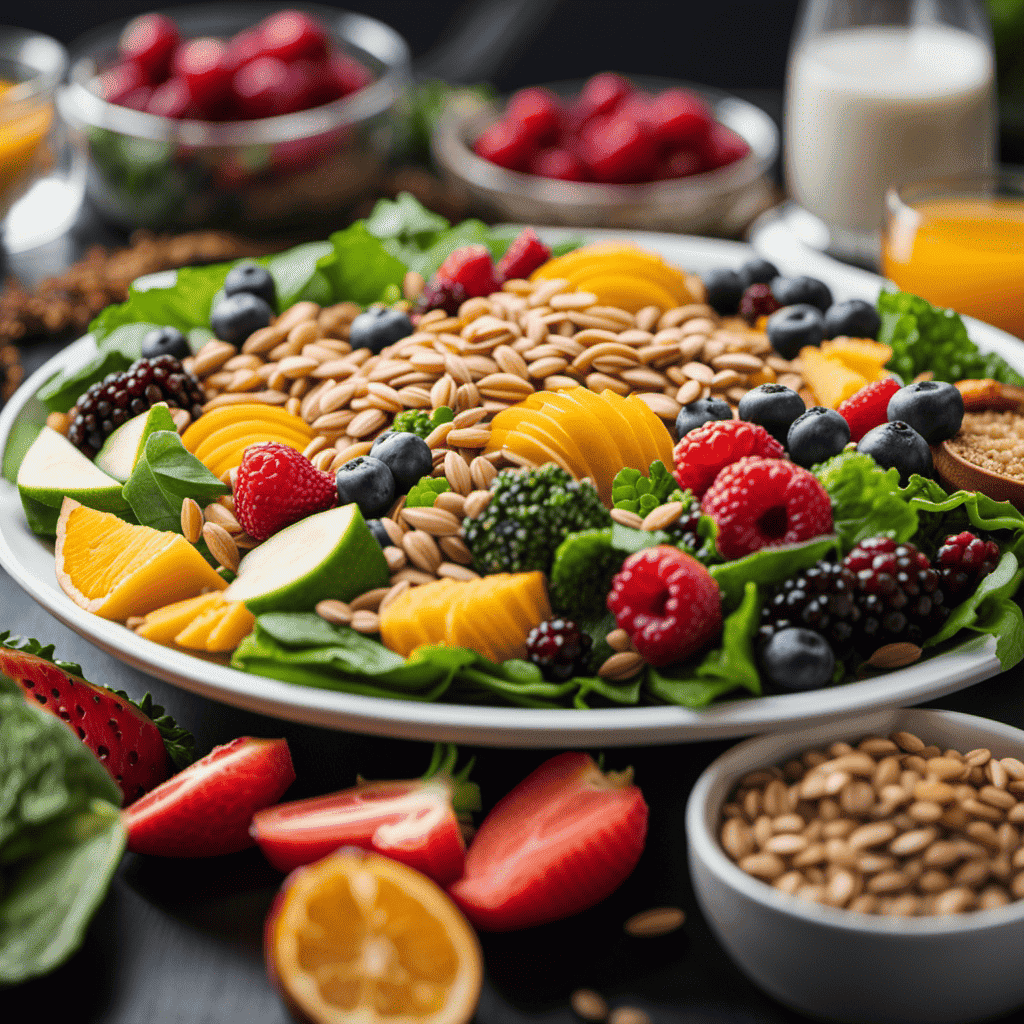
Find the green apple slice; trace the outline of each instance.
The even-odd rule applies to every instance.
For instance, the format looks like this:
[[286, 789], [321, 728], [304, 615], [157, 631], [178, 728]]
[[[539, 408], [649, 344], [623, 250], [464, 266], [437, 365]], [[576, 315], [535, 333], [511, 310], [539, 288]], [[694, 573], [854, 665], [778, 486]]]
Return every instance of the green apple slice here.
[[149, 435], [157, 431], [177, 431], [166, 403], [161, 402], [153, 405], [150, 409], [127, 421], [111, 433], [95, 458], [95, 465], [115, 479], [125, 483], [131, 476], [136, 464], [143, 454]]
[[46, 536], [54, 536], [64, 496], [70, 497], [86, 506], [120, 515], [130, 509], [122, 494], [122, 484], [99, 468], [62, 435], [48, 427], [44, 427], [25, 455], [18, 472], [17, 483], [28, 523], [33, 532]]
[[254, 614], [270, 611], [312, 611], [319, 601], [330, 598], [348, 601], [369, 590], [388, 585], [390, 574], [382, 550], [354, 503], [310, 516], [280, 531], [249, 552], [240, 562], [236, 578], [223, 593], [226, 599], [243, 601]]

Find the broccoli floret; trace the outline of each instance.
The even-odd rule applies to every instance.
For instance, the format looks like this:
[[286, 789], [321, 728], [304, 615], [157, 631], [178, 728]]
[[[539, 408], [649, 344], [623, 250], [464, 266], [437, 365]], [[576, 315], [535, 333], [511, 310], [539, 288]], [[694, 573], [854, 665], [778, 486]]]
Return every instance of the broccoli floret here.
[[556, 549], [569, 534], [588, 529], [599, 529], [611, 526], [610, 515], [601, 502], [597, 491], [589, 481], [577, 482], [564, 470], [550, 463], [538, 469], [521, 471], [503, 470], [491, 485], [493, 497], [481, 516], [465, 520], [465, 539], [473, 555], [474, 569], [483, 575], [505, 572], [550, 571]]
[[449, 491], [450, 486], [445, 478], [424, 476], [409, 490], [406, 499], [406, 507], [433, 507], [439, 494]]
[[407, 410], [396, 415], [390, 428], [391, 432], [410, 432], [425, 439], [438, 426], [442, 423], [449, 422], [454, 418], [454, 413], [450, 408], [443, 406], [430, 413], [422, 410]]
[[650, 465], [649, 475], [642, 474], [639, 470], [629, 467], [622, 468], [613, 480], [612, 489], [613, 506], [618, 509], [625, 509], [644, 517], [655, 508], [670, 501], [682, 500], [683, 494], [675, 479], [660, 460], [656, 460]]
[[599, 618], [607, 611], [606, 602], [612, 579], [621, 567], [628, 553], [612, 546], [612, 528], [571, 533], [557, 549], [550, 575], [550, 597], [554, 610], [575, 620]]

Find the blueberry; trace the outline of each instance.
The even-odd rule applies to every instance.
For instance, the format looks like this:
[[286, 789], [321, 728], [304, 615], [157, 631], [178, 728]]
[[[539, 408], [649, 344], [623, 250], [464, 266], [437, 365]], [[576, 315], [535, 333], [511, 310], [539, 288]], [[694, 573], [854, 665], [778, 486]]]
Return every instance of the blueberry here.
[[772, 292], [778, 302], [783, 306], [806, 304], [817, 307], [823, 314], [833, 303], [831, 291], [825, 283], [807, 275], [794, 278], [778, 277], [770, 282]]
[[703, 278], [707, 303], [717, 312], [722, 315], [731, 315], [737, 312], [745, 286], [739, 274], [734, 271], [726, 269], [716, 269], [708, 272]]
[[746, 393], [739, 403], [738, 414], [740, 419], [762, 426], [784, 446], [790, 426], [806, 409], [804, 402], [797, 392], [783, 385], [775, 383], [768, 383], [757, 386]]
[[380, 545], [382, 549], [393, 543], [380, 518], [373, 518], [366, 521], [371, 533]]
[[153, 358], [163, 355], [169, 355], [180, 360], [184, 359], [192, 354], [188, 340], [180, 330], [170, 326], [163, 326], [150, 331], [143, 337], [140, 354], [144, 358]]
[[876, 339], [881, 326], [880, 316], [875, 307], [864, 300], [853, 299], [831, 305], [826, 311], [824, 319], [825, 335], [829, 339], [841, 336]]
[[378, 518], [389, 511], [396, 497], [395, 482], [389, 467], [379, 460], [369, 456], [361, 456], [344, 463], [336, 473], [336, 482], [340, 505], [356, 503], [365, 519]]
[[392, 434], [381, 443], [375, 443], [370, 453], [372, 457], [381, 461], [389, 468], [394, 479], [397, 493], [404, 494], [422, 477], [430, 474], [433, 467], [431, 450], [423, 439], [412, 433], [400, 432]]
[[217, 338], [233, 344], [241, 344], [255, 331], [268, 326], [274, 315], [272, 308], [262, 298], [246, 292], [238, 292], [219, 301], [212, 310], [210, 320], [211, 326]]
[[857, 451], [868, 454], [884, 469], [894, 467], [898, 469], [901, 483], [905, 485], [913, 473], [931, 477], [933, 470], [932, 455], [927, 441], [915, 430], [904, 421], [891, 421], [873, 428], [858, 442]]
[[687, 405], [683, 406], [677, 415], [676, 424], [677, 437], [681, 438], [686, 434], [708, 422], [718, 420], [729, 420], [733, 418], [732, 409], [724, 399], [717, 397], [709, 397], [695, 400]]
[[831, 683], [835, 669], [835, 656], [827, 640], [820, 634], [810, 629], [790, 627], [775, 632], [761, 650], [759, 657], [759, 665], [767, 680], [777, 689], [789, 691], [802, 691], [820, 688]]
[[796, 357], [802, 347], [819, 345], [824, 338], [824, 327], [822, 314], [816, 306], [808, 304], [798, 304], [784, 307], [771, 315], [767, 320], [765, 330], [768, 338], [774, 348], [783, 358], [792, 359]]
[[255, 263], [247, 261], [238, 264], [229, 271], [224, 281], [223, 292], [228, 296], [240, 293], [248, 293], [260, 297], [272, 308], [276, 307], [277, 297], [274, 279], [265, 268]]
[[953, 437], [960, 429], [964, 413], [964, 405], [961, 393], [952, 383], [932, 380], [916, 382], [904, 387], [892, 395], [887, 408], [887, 419], [900, 420], [908, 424], [931, 445]]
[[806, 468], [824, 461], [841, 452], [850, 441], [850, 427], [844, 417], [834, 410], [821, 406], [811, 408], [795, 419], [788, 431], [786, 446], [792, 461]]
[[350, 326], [349, 341], [353, 349], [368, 348], [374, 353], [378, 353], [384, 348], [414, 333], [414, 327], [408, 315], [402, 311], [379, 306], [372, 306], [354, 318]]
[[743, 264], [738, 271], [739, 276], [745, 289], [753, 284], [770, 284], [775, 278], [779, 277], [779, 272], [775, 265], [764, 259], [756, 258]]

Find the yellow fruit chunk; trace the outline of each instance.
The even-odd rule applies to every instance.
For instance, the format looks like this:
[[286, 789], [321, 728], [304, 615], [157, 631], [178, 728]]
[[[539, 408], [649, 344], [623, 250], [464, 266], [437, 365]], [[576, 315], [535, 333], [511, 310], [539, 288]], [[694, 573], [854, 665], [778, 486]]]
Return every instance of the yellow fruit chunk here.
[[654, 281], [642, 276], [623, 273], [603, 273], [598, 275], [583, 277], [578, 284], [578, 290], [591, 292], [597, 296], [600, 304], [618, 307], [635, 313], [646, 306], [656, 306], [665, 311], [681, 304], [673, 294]]
[[481, 951], [474, 931], [445, 892], [424, 875], [389, 858], [348, 847], [289, 874], [272, 908], [265, 931], [265, 953], [268, 972], [296, 1019], [323, 1024], [467, 1024], [472, 1017], [480, 994], [483, 972]]
[[831, 359], [837, 359], [852, 370], [860, 374], [869, 381], [877, 379], [892, 356], [891, 347], [866, 339], [838, 338], [821, 343], [821, 352]]
[[840, 403], [854, 394], [869, 382], [864, 376], [851, 369], [838, 359], [826, 356], [818, 348], [806, 347], [801, 350], [800, 355], [804, 380], [820, 405], [835, 409]]
[[216, 653], [232, 652], [241, 640], [251, 632], [255, 623], [255, 618], [242, 602], [226, 600], [220, 591], [175, 603], [155, 610], [145, 616], [145, 621], [136, 630], [136, 634], [157, 643]]
[[176, 602], [156, 609], [146, 615], [144, 623], [135, 629], [137, 635], [161, 644], [169, 644], [198, 617], [204, 614], [209, 610], [224, 605], [224, 600], [219, 591]]
[[459, 591], [460, 584], [453, 580], [445, 578], [422, 586], [411, 588], [388, 604], [380, 615], [380, 634], [385, 646], [407, 658], [418, 646], [427, 646], [445, 642], [447, 612], [452, 596]]
[[255, 617], [241, 601], [224, 601], [225, 607], [218, 623], [214, 625], [205, 642], [205, 649], [213, 653], [234, 651], [242, 640], [251, 633], [255, 625]]
[[206, 457], [213, 451], [231, 442], [247, 439], [249, 444], [261, 441], [279, 441], [290, 444], [294, 447], [305, 448], [311, 438], [312, 430], [300, 431], [280, 425], [269, 425], [256, 420], [242, 420], [219, 429], [202, 440], [192, 453], [197, 458], [205, 464]]
[[650, 461], [661, 460], [666, 467], [671, 467], [672, 463], [674, 446], [672, 436], [662, 420], [658, 417], [644, 401], [634, 393], [624, 400], [630, 408], [633, 418], [634, 427], [645, 424], [653, 446], [653, 454]]
[[204, 458], [200, 460], [214, 475], [220, 477], [227, 471], [240, 465], [246, 449], [250, 446], [262, 442], [271, 441], [283, 444], [301, 452], [309, 442], [300, 442], [282, 437], [254, 435], [228, 442], [212, 451]]
[[69, 498], [64, 499], [56, 530], [55, 565], [57, 580], [63, 591], [80, 607], [104, 618], [123, 621], [132, 616], [142, 616], [155, 609], [198, 594], [205, 589], [223, 589], [228, 585], [183, 536], [125, 522], [114, 515], [88, 508]]
[[240, 403], [236, 405], [223, 406], [205, 413], [185, 430], [182, 435], [182, 443], [189, 452], [194, 453], [202, 441], [221, 428], [243, 421], [252, 421], [254, 425], [254, 432], [260, 429], [260, 424], [268, 432], [276, 425], [312, 439], [312, 432], [308, 425], [299, 417], [279, 407], [255, 403]]

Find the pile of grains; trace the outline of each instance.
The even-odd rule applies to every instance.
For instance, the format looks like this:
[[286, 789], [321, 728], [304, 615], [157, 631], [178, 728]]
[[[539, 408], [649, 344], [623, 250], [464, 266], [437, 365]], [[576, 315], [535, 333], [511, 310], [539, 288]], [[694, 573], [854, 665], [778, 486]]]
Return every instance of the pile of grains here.
[[945, 751], [906, 731], [888, 737], [870, 736], [856, 744], [836, 742], [826, 750], [813, 749], [783, 765], [747, 774], [724, 807], [720, 838], [724, 851], [748, 874], [801, 899], [863, 913], [894, 916], [944, 915], [999, 907], [1024, 898], [1024, 762], [1014, 757], [996, 758], [989, 750]]
[[1007, 476], [1018, 481], [1024, 482], [1024, 415], [1015, 411], [1002, 411], [965, 412], [960, 432], [947, 443], [953, 453], [987, 471]]

